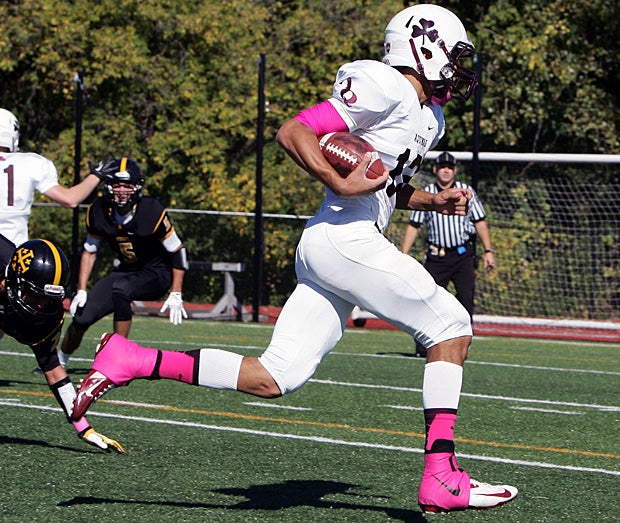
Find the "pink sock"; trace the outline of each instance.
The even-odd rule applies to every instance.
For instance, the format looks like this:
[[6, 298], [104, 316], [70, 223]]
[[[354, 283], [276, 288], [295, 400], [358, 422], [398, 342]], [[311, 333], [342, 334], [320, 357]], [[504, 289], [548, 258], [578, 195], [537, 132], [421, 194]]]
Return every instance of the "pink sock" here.
[[118, 386], [126, 385], [135, 379], [170, 379], [191, 384], [198, 384], [198, 364], [200, 349], [186, 352], [164, 351], [152, 348], [146, 348], [119, 335], [115, 334], [109, 338], [101, 351], [97, 353], [92, 369], [102, 373]]
[[456, 413], [440, 412], [428, 417], [430, 421], [427, 421], [427, 435], [425, 449], [427, 452], [432, 450], [435, 442], [439, 440], [442, 440], [446, 442], [453, 442], [454, 438], [454, 428], [456, 420]]
[[159, 350], [151, 348], [145, 348], [119, 335], [114, 334], [107, 343], [110, 344], [96, 355], [94, 362], [91, 368], [104, 374], [115, 383], [120, 384], [126, 384], [137, 378], [149, 378], [153, 373], [157, 361]]
[[192, 356], [185, 352], [161, 351], [161, 361], [159, 367], [159, 377], [165, 379], [170, 379], [191, 384], [194, 382], [194, 371], [196, 359]]
[[83, 431], [89, 427], [89, 424], [84, 416], [80, 420], [71, 422], [78, 433], [78, 434]]
[[450, 412], [427, 410], [425, 413], [426, 423], [425, 464], [424, 468], [426, 473], [434, 473], [448, 469], [454, 471], [458, 470], [458, 466], [454, 454], [454, 428], [457, 416], [455, 411]]

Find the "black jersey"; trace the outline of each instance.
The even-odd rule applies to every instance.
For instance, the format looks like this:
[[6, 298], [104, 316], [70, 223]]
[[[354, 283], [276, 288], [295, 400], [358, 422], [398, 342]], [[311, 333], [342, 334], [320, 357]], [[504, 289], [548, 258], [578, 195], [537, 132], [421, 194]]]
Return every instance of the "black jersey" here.
[[[6, 293], [1, 293], [0, 298], [0, 329], [19, 342], [30, 346], [38, 351], [53, 350], [57, 344], [64, 318], [64, 310], [60, 304], [58, 311], [55, 315], [40, 320], [35, 318], [25, 319], [16, 313], [9, 304]], [[0, 271], [3, 276], [16, 246], [6, 238], [0, 234]]]
[[6, 273], [6, 268], [11, 258], [16, 247], [14, 243], [4, 236], [0, 234], [0, 279], [2, 279]]
[[113, 207], [103, 198], [96, 199], [90, 206], [87, 213], [87, 230], [89, 235], [96, 239], [107, 241], [121, 262], [117, 270], [122, 271], [133, 271], [149, 266], [165, 265], [172, 268], [171, 255], [166, 250], [161, 242], [173, 233], [174, 229], [168, 217], [165, 207], [156, 198], [144, 195], [132, 209], [133, 217], [127, 224], [119, 224], [114, 220]]
[[0, 329], [21, 343], [27, 345], [38, 351], [45, 349], [53, 350], [57, 345], [64, 319], [65, 313], [61, 305], [58, 311], [53, 317], [47, 317], [42, 320], [24, 319], [13, 310], [8, 303], [6, 295], [4, 293], [0, 299]]

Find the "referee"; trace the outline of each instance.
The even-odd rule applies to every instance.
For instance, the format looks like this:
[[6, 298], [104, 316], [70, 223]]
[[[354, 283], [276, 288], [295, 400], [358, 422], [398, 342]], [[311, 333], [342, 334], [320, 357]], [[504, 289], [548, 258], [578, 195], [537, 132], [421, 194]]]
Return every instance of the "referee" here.
[[[475, 245], [474, 240], [477, 233], [484, 248], [484, 267], [488, 272], [495, 267], [495, 260], [485, 211], [476, 193], [470, 186], [455, 179], [458, 170], [454, 156], [447, 152], [442, 152], [437, 158], [432, 168], [436, 181], [424, 189], [434, 194], [451, 187], [471, 189], [474, 196], [469, 203], [467, 216], [445, 215], [430, 211], [416, 211], [412, 212], [401, 243], [401, 251], [408, 254], [422, 225], [426, 225], [428, 230], [428, 242], [423, 264], [439, 285], [445, 287], [452, 281], [456, 290], [456, 297], [473, 318], [474, 306], [475, 264]], [[424, 356], [423, 348], [418, 345], [419, 356]]]

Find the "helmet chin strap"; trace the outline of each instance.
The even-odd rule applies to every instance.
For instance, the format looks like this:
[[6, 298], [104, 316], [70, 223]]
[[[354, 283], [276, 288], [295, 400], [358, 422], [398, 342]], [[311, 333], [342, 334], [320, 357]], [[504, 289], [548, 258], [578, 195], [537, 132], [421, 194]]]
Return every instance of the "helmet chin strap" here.
[[451, 98], [451, 93], [448, 89], [444, 90], [439, 89], [432, 94], [431, 100], [433, 104], [443, 106], [449, 102]]
[[424, 67], [421, 60], [414, 43], [413, 39], [409, 39], [409, 43], [412, 51], [412, 53], [416, 62], [417, 71], [420, 75], [425, 76]]

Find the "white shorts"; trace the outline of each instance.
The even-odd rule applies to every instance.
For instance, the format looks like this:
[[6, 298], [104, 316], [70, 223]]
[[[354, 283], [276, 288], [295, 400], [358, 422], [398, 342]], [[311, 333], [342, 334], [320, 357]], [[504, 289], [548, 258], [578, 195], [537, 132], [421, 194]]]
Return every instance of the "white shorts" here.
[[469, 314], [453, 295], [435, 283], [432, 277], [417, 260], [401, 252], [369, 222], [355, 222], [337, 225], [322, 222], [307, 227], [304, 231], [296, 252], [296, 269], [298, 285], [287, 301], [277, 321], [271, 343], [260, 358], [261, 363], [273, 377], [283, 394], [297, 390], [310, 378], [323, 358], [330, 352], [340, 339], [351, 311], [357, 305], [394, 325], [412, 336], [427, 348], [445, 340], [473, 335]]

